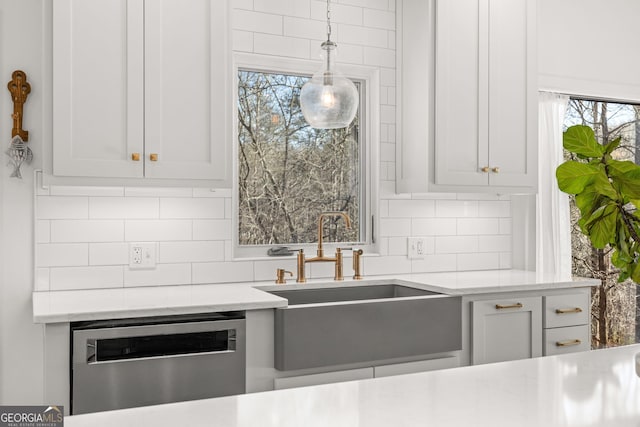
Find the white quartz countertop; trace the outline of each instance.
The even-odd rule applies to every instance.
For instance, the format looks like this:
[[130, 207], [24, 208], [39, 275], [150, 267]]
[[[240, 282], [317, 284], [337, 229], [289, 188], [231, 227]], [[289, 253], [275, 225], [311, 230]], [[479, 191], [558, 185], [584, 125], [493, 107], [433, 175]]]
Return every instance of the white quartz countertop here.
[[[33, 322], [46, 323], [181, 314], [223, 311], [264, 309], [286, 306], [287, 300], [256, 288], [275, 286], [273, 282], [254, 282], [248, 283], [209, 284], [166, 286], [152, 286], [124, 288], [33, 292]], [[492, 270], [484, 271], [433, 273], [368, 277], [362, 281], [347, 280], [340, 282], [321, 280], [311, 280], [305, 285], [286, 285], [281, 287], [357, 286], [367, 283], [404, 283], [451, 295], [465, 295], [500, 292], [538, 290], [593, 286], [599, 284], [598, 280], [588, 279], [574, 280], [520, 270]]]
[[640, 381], [636, 369], [636, 354], [640, 353], [640, 344], [625, 347], [444, 370], [398, 376], [178, 403], [74, 416], [65, 418], [65, 427], [148, 426], [161, 427], [165, 426], [284, 427], [290, 426], [399, 427], [459, 427], [463, 426], [486, 427], [567, 427], [572, 426], [623, 427], [640, 425]]

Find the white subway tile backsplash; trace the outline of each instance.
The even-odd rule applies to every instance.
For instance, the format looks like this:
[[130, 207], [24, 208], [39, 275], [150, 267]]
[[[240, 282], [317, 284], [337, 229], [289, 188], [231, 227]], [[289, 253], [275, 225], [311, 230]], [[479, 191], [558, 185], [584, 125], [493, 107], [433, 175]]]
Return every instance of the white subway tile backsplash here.
[[386, 48], [370, 47], [368, 46], [364, 48], [364, 64], [366, 65], [383, 67], [390, 68], [394, 68], [396, 58], [395, 54], [395, 50]]
[[455, 218], [466, 217], [478, 217], [478, 201], [439, 200], [435, 200], [435, 217], [442, 217]]
[[[345, 43], [383, 48], [388, 48], [388, 31], [380, 29], [352, 25], [342, 24], [340, 27], [339, 37], [337, 39], [338, 43]], [[326, 24], [322, 24], [319, 33], [321, 34], [326, 28]]]
[[292, 273], [292, 275], [286, 274], [285, 278], [288, 284], [296, 283], [296, 258], [282, 258], [280, 259], [272, 259], [264, 261], [254, 261], [254, 280], [259, 281], [271, 281], [275, 282], [277, 269], [282, 268]]
[[218, 283], [241, 282], [254, 281], [254, 269], [253, 262], [247, 261], [239, 261], [237, 262], [224, 262], [202, 263], [192, 263], [192, 269], [193, 275], [192, 277], [193, 283]]
[[230, 240], [232, 237], [232, 219], [223, 219], [219, 220], [193, 220], [193, 240]]
[[132, 242], [140, 241], [144, 242], [163, 241], [179, 241], [190, 240], [192, 235], [192, 220], [126, 220], [124, 226], [125, 241]]
[[491, 235], [499, 233], [499, 219], [495, 218], [457, 218], [457, 235]]
[[407, 237], [388, 237], [388, 250], [387, 255], [396, 256], [407, 256]]
[[48, 268], [36, 268], [35, 275], [34, 291], [50, 291], [50, 279], [49, 281], [50, 269]]
[[52, 268], [50, 271], [50, 290], [92, 289], [123, 287], [123, 266], [90, 266], [88, 267], [66, 267]]
[[466, 253], [457, 255], [457, 267], [458, 271], [500, 269], [500, 256], [496, 253]]
[[369, 27], [378, 28], [388, 30], [395, 30], [396, 24], [396, 16], [394, 12], [389, 11], [365, 8], [363, 11], [363, 25]]
[[254, 46], [253, 44], [254, 34], [253, 32], [238, 30], [234, 30], [232, 34], [232, 38], [233, 50], [237, 52], [246, 52], [248, 53], [253, 52]]
[[119, 242], [117, 243], [89, 243], [89, 264], [92, 265], [129, 265], [129, 243], [123, 242]]
[[128, 268], [124, 268], [124, 287], [137, 286], [149, 286], [172, 285], [191, 284], [191, 264], [187, 263], [181, 263], [179, 264], [157, 264], [155, 269], [137, 270], [131, 270]]
[[469, 253], [478, 252], [479, 240], [477, 236], [441, 236], [435, 237], [435, 252], [438, 254], [446, 254]]
[[235, 30], [240, 30], [269, 34], [282, 35], [283, 25], [283, 17], [275, 14], [258, 12], [239, 9], [233, 9], [232, 16], [233, 26]]
[[396, 153], [395, 154], [396, 148], [395, 144], [385, 143], [381, 142], [380, 145], [380, 160], [386, 162], [394, 162]]
[[499, 268], [502, 269], [511, 269], [512, 267], [512, 253], [510, 252], [506, 252], [504, 253], [500, 253], [500, 259]]
[[487, 235], [488, 236], [479, 236], [479, 247], [478, 252], [507, 252], [511, 250], [511, 235], [495, 235], [491, 236]]
[[499, 234], [512, 234], [512, 221], [510, 217], [508, 218], [500, 218], [499, 221]]
[[380, 235], [384, 237], [409, 236], [411, 231], [411, 219], [407, 218], [398, 219], [392, 218], [382, 218], [380, 221]]
[[310, 6], [311, 0], [254, 0], [253, 5], [253, 9], [256, 11], [287, 16], [291, 16], [307, 18], [310, 16]]
[[159, 216], [159, 199], [150, 197], [89, 197], [89, 218], [92, 219], [157, 219]]
[[[346, 2], [339, 3], [331, 3], [331, 22], [335, 23], [357, 25], [363, 25], [363, 10], [361, 5], [352, 6]], [[326, 23], [326, 12], [327, 2], [324, 1], [311, 0], [311, 18], [317, 20], [321, 21]]]
[[452, 218], [413, 218], [412, 223], [411, 236], [454, 236], [457, 234], [456, 219]]
[[55, 243], [53, 244], [41, 244], [37, 246], [37, 252], [36, 257], [37, 263], [37, 267], [81, 266], [88, 265], [88, 243]]
[[55, 243], [86, 242], [115, 242], [124, 240], [124, 220], [51, 220], [51, 242]]
[[200, 262], [205, 262], [224, 261], [224, 241], [187, 241], [185, 242], [161, 242], [159, 252], [159, 263], [177, 263]]
[[284, 36], [289, 37], [308, 39], [315, 40], [322, 36], [321, 35], [326, 33], [326, 23], [315, 20], [293, 17], [284, 17]]
[[50, 229], [51, 229], [49, 220], [36, 220], [35, 229], [35, 240], [36, 244], [41, 243], [50, 243]]
[[62, 196], [58, 197], [48, 196], [42, 196], [37, 198], [36, 207], [36, 215], [38, 219], [88, 219], [88, 197], [72, 197]]
[[254, 0], [233, 0], [233, 8], [238, 9], [254, 10], [253, 9]]
[[485, 217], [509, 217], [511, 214], [511, 201], [478, 201], [478, 216]]
[[289, 57], [305, 59], [309, 59], [310, 55], [310, 41], [307, 39], [290, 37], [286, 37], [278, 35], [262, 34], [256, 34], [254, 38], [254, 52], [260, 54], [284, 57]]
[[225, 214], [225, 201], [221, 198], [189, 198], [185, 199], [179, 198], [160, 198], [160, 219], [186, 219], [191, 218], [195, 219], [218, 218], [224, 218]]
[[433, 200], [415, 200], [393, 200], [389, 201], [389, 217], [405, 218], [422, 217], [434, 217], [434, 207], [435, 205]]
[[366, 256], [362, 258], [363, 264], [363, 274], [365, 278], [369, 275], [398, 274], [407, 274], [412, 272], [411, 261], [405, 256], [388, 256], [384, 257], [372, 256]]
[[389, 7], [388, 0], [340, 0], [342, 4], [346, 4], [365, 8], [386, 9]]
[[442, 272], [447, 271], [456, 271], [457, 267], [457, 259], [455, 254], [433, 254], [429, 255], [426, 255], [424, 259], [412, 260], [411, 263], [413, 273]]

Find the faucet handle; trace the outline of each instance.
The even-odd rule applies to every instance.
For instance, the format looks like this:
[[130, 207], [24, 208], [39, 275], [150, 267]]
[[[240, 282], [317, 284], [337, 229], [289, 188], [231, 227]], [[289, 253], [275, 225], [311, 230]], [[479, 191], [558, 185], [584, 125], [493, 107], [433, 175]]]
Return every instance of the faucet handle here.
[[354, 274], [353, 279], [356, 280], [360, 280], [364, 277], [361, 274], [361, 264], [360, 259], [363, 254], [363, 250], [361, 249], [357, 249], [359, 250], [353, 250], [353, 266]]
[[292, 277], [293, 277], [293, 273], [280, 268], [278, 269], [277, 270], [277, 277], [275, 283], [278, 284], [286, 284], [285, 274], [287, 273]]

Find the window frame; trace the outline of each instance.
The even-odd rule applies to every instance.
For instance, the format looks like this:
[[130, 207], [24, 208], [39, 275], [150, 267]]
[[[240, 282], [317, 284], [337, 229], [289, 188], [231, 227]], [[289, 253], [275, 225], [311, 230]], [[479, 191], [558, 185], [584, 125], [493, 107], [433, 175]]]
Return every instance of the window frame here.
[[[364, 146], [360, 162], [362, 170], [361, 175], [361, 209], [365, 209], [361, 215], [363, 226], [361, 231], [364, 235], [364, 239], [353, 247], [361, 248], [367, 253], [378, 253], [378, 223], [379, 179], [379, 130], [380, 126], [379, 69], [372, 67], [341, 63], [338, 68], [345, 76], [361, 83], [360, 98], [361, 121], [360, 125], [361, 139]], [[311, 75], [321, 68], [322, 63], [318, 61], [277, 57], [265, 55], [241, 53], [233, 53], [233, 92], [232, 103], [233, 130], [232, 134], [233, 144], [232, 229], [232, 259], [273, 259], [267, 255], [267, 249], [276, 245], [239, 245], [239, 239], [238, 150], [238, 71], [242, 69], [254, 70], [260, 72]], [[293, 244], [287, 245], [293, 249], [304, 249], [306, 254], [315, 254], [316, 243]], [[323, 246], [328, 253], [333, 253], [336, 247], [344, 247], [345, 243], [323, 242]], [[350, 252], [345, 252], [345, 256], [350, 256]]]

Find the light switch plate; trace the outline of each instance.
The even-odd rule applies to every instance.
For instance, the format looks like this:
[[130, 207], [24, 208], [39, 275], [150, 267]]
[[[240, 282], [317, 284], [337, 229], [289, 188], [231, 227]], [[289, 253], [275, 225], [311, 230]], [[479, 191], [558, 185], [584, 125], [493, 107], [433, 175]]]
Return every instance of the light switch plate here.
[[426, 244], [427, 246], [426, 239], [418, 237], [409, 237], [407, 240], [408, 244], [407, 253], [409, 259], [425, 259], [426, 249], [427, 251]]
[[133, 270], [136, 269], [155, 269], [157, 260], [157, 243], [153, 242], [143, 242], [139, 243], [130, 243], [129, 248], [129, 268]]

